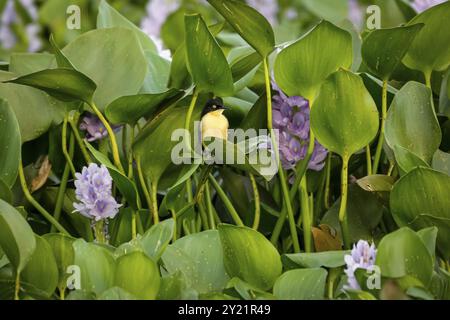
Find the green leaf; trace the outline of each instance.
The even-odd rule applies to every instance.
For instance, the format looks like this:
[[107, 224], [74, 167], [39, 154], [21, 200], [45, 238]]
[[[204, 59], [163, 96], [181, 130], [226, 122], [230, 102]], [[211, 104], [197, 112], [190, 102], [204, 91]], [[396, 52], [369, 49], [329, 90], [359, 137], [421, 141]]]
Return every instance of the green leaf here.
[[433, 169], [443, 172], [450, 176], [450, 154], [437, 150], [433, 157], [432, 164]]
[[324, 83], [311, 111], [311, 127], [318, 141], [329, 150], [344, 157], [348, 157], [361, 149], [372, 141], [378, 133], [379, 121], [377, 108], [370, 94], [365, 87], [362, 80], [359, 76], [343, 69], [332, 74]]
[[386, 141], [391, 150], [396, 146], [400, 146], [412, 152], [424, 160], [425, 162], [430, 163], [441, 142], [441, 132], [431, 99], [431, 90], [419, 83], [415, 82], [408, 82], [397, 94], [394, 99], [389, 110], [386, 122]]
[[74, 254], [73, 243], [75, 239], [69, 236], [62, 234], [51, 233], [43, 235], [43, 237], [51, 247], [57, 266], [59, 275], [58, 288], [62, 289], [66, 289], [67, 278], [71, 275], [67, 271], [68, 267], [74, 264]]
[[450, 37], [450, 30], [447, 25], [447, 22], [450, 18], [450, 2], [444, 2], [425, 11], [410, 21], [408, 25], [423, 23], [425, 26], [417, 36], [409, 49], [407, 54], [402, 62], [408, 67], [412, 69], [421, 71], [426, 74], [431, 74], [432, 71], [442, 71], [448, 68], [450, 64], [450, 46], [447, 44]]
[[248, 42], [262, 57], [266, 57], [274, 50], [275, 42], [274, 33], [270, 24], [263, 15], [243, 2], [231, 0], [208, 0], [209, 3], [221, 14], [240, 36]]
[[0, 199], [3, 200], [8, 203], [12, 203], [13, 197], [13, 195], [10, 189], [3, 180], [0, 179]]
[[434, 227], [430, 227], [418, 231], [417, 234], [421, 239], [427, 248], [430, 254], [433, 258], [435, 257], [436, 245], [437, 236], [438, 232], [438, 228]]
[[0, 158], [0, 179], [4, 182], [7, 187], [12, 187], [17, 178], [18, 168], [18, 164], [21, 158], [21, 142], [20, 131], [16, 116], [6, 101], [0, 98], [0, 154], [3, 154]]
[[432, 258], [427, 248], [418, 235], [410, 229], [405, 227], [387, 235], [381, 240], [378, 246], [376, 261], [376, 265], [380, 268], [382, 276], [390, 278], [400, 278], [406, 276], [411, 276], [417, 278], [426, 286], [430, 282], [433, 269], [433, 263]]
[[395, 185], [391, 193], [390, 202], [391, 211], [394, 219], [399, 226], [409, 226], [415, 230], [419, 230], [428, 227], [435, 226], [439, 229], [437, 241], [439, 251], [446, 257], [450, 257], [450, 210], [450, 199], [448, 196], [448, 190], [450, 190], [450, 176], [427, 168], [416, 168], [400, 179]]
[[144, 51], [156, 52], [157, 50], [155, 45], [148, 35], [146, 34], [134, 24], [122, 15], [104, 0], [102, 0], [98, 8], [97, 23], [97, 27], [98, 29], [119, 27], [128, 29], [134, 32], [142, 47]]
[[297, 2], [301, 2], [301, 5], [316, 16], [323, 19], [330, 20], [336, 23], [340, 22], [345, 19], [349, 17], [349, 2], [346, 0], [322, 0], [318, 1], [314, 0], [300, 0]]
[[217, 292], [222, 290], [225, 286], [229, 279], [225, 271], [222, 250], [218, 232], [215, 230], [211, 230], [186, 236], [176, 241], [165, 250], [162, 256], [162, 261], [165, 268], [170, 275], [178, 272], [182, 273], [189, 287], [195, 289], [198, 293]]
[[275, 283], [273, 291], [275, 296], [279, 299], [284, 300], [323, 300], [325, 293], [325, 288], [327, 276], [327, 270], [320, 268], [314, 268], [312, 269], [299, 269], [287, 271], [280, 276]]
[[4, 201], [0, 199], [0, 246], [17, 273], [21, 272], [31, 258], [36, 248], [36, 242], [34, 234], [31, 228], [19, 211]]
[[[130, 293], [119, 287], [113, 287], [103, 292], [97, 299], [98, 300], [111, 300], [115, 301], [128, 300], [139, 300], [137, 296], [135, 296]], [[85, 299], [80, 299], [83, 300]]]
[[197, 15], [185, 15], [186, 41], [186, 52], [189, 70], [192, 76], [194, 82], [198, 89], [208, 92], [212, 92], [218, 96], [230, 96], [234, 91], [232, 74], [228, 63], [222, 50], [214, 38], [211, 34], [201, 16]]
[[139, 197], [138, 192], [136, 186], [133, 181], [132, 181], [118, 170], [105, 155], [98, 151], [91, 145], [86, 141], [85, 142], [87, 147], [97, 161], [104, 165], [108, 170], [111, 176], [117, 187], [121, 193], [125, 198], [129, 204], [134, 210], [138, 210], [139, 204], [138, 206]]
[[156, 261], [161, 257], [168, 245], [172, 239], [175, 231], [175, 223], [173, 219], [169, 219], [152, 226], [142, 237], [139, 241], [145, 253], [150, 257]]
[[240, 279], [241, 278], [234, 277], [227, 283], [226, 290], [228, 293], [232, 288], [243, 300], [275, 300], [276, 298], [275, 296], [252, 285]]
[[160, 56], [154, 52], [146, 51], [145, 56], [148, 66], [148, 70], [142, 87], [140, 91], [142, 93], [149, 93], [153, 94], [160, 93], [164, 92], [168, 90], [168, 85], [170, 74], [171, 66], [171, 62]]
[[39, 289], [47, 293], [48, 297], [53, 294], [58, 284], [59, 275], [58, 268], [52, 249], [48, 242], [42, 237], [35, 235], [36, 241], [36, 248], [30, 260], [21, 273], [21, 279]]
[[384, 175], [370, 175], [357, 180], [357, 183], [363, 190], [371, 192], [390, 192], [392, 189], [395, 182], [394, 178], [390, 176]]
[[304, 268], [318, 268], [322, 267], [329, 268], [337, 268], [345, 265], [345, 261], [344, 259], [345, 255], [350, 253], [350, 251], [326, 251], [328, 252], [306, 253], [288, 254], [284, 254], [282, 257], [283, 264], [289, 269]]
[[75, 70], [75, 68], [68, 58], [62, 52], [59, 48], [54, 39], [53, 34], [50, 37], [49, 41], [54, 51], [54, 55], [57, 63], [58, 68], [62, 68], [73, 69]]
[[343, 67], [348, 69], [352, 64], [352, 40], [351, 35], [347, 32], [326, 21], [322, 21], [308, 33], [293, 44], [281, 51], [277, 57], [274, 68], [275, 78], [278, 85], [284, 92], [290, 96], [302, 96], [313, 102], [321, 85], [329, 75]]
[[87, 32], [80, 36], [75, 40], [67, 45], [62, 51], [75, 67], [76, 69], [84, 74], [94, 81], [97, 85], [93, 100], [101, 111], [110, 103], [120, 97], [126, 95], [136, 95], [142, 86], [145, 77], [147, 73], [146, 62], [144, 55], [138, 40], [134, 32], [128, 29], [120, 28], [109, 28], [107, 29], [100, 29]]
[[59, 68], [57, 69], [47, 69], [6, 81], [6, 83], [14, 83], [33, 87], [44, 91], [51, 96], [62, 101], [68, 102], [81, 100], [89, 103], [91, 101], [97, 86], [93, 81], [83, 74], [75, 70]]
[[149, 258], [142, 252], [133, 252], [117, 258], [115, 276], [115, 285], [141, 299], [148, 300], [154, 300], [159, 290], [160, 284], [160, 277], [158, 268], [155, 262]]
[[6, 100], [16, 116], [20, 129], [20, 133], [23, 143], [33, 140], [45, 133], [52, 126], [61, 123], [66, 112], [65, 104], [49, 96], [44, 92], [33, 88], [14, 84], [1, 83], [1, 81], [10, 80], [16, 77], [16, 74], [0, 71], [0, 96]]
[[389, 80], [391, 76], [406, 54], [415, 37], [423, 27], [423, 23], [414, 25], [389, 29], [378, 29], [371, 32], [364, 40], [362, 47], [362, 54], [363, 60], [371, 72], [379, 78], [383, 80]]
[[98, 295], [107, 289], [111, 288], [114, 284], [115, 262], [111, 253], [105, 248], [95, 244], [85, 242], [83, 239], [78, 239], [73, 244], [74, 251], [75, 255], [74, 264], [80, 268], [81, 286], [84, 290], [95, 292]]
[[400, 170], [400, 174], [403, 175], [418, 167], [429, 167], [429, 165], [420, 157], [407, 149], [397, 145], [394, 148], [395, 159], [397, 163]]
[[282, 266], [280, 256], [275, 247], [260, 233], [250, 228], [221, 224], [218, 228], [224, 254], [224, 262], [227, 272], [230, 277], [237, 277], [263, 290], [267, 290], [271, 288], [282, 271]]
[[141, 94], [129, 96], [124, 96], [117, 99], [108, 105], [105, 110], [105, 113], [109, 121], [115, 124], [121, 124], [126, 123], [133, 126], [137, 123], [140, 118], [152, 115], [161, 105], [165, 104], [170, 100], [181, 95], [180, 91], [173, 89], [171, 89], [165, 92], [153, 94]]

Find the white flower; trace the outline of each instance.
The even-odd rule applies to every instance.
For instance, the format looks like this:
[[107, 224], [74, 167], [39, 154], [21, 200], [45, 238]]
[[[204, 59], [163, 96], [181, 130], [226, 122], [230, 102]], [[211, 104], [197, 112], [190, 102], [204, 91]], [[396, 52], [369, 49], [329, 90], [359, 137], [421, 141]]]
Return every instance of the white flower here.
[[349, 288], [349, 289], [360, 290], [361, 288], [355, 276], [355, 271], [358, 269], [363, 269], [367, 270], [374, 266], [376, 258], [377, 251], [374, 244], [370, 245], [367, 241], [361, 240], [355, 245], [354, 245], [350, 255], [346, 255], [344, 257], [347, 267], [345, 270], [346, 275], [348, 276], [348, 285], [344, 287], [344, 289]]

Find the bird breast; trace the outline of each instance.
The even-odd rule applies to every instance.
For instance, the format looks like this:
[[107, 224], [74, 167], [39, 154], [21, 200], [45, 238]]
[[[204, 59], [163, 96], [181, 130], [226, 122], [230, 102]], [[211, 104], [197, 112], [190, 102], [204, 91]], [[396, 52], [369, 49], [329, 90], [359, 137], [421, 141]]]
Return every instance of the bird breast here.
[[212, 137], [219, 138], [223, 140], [227, 140], [229, 124], [227, 118], [221, 113], [224, 111], [220, 112], [211, 112], [205, 115], [202, 119], [201, 124], [202, 138], [203, 140], [208, 137]]

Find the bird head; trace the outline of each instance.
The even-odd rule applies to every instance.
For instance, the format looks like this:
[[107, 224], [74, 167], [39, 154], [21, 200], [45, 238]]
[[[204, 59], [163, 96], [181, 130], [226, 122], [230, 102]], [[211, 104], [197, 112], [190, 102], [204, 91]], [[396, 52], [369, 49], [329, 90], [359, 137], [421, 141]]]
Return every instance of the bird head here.
[[202, 119], [206, 114], [213, 112], [217, 112], [218, 111], [222, 112], [227, 109], [223, 104], [223, 100], [220, 98], [215, 98], [207, 101], [201, 115]]

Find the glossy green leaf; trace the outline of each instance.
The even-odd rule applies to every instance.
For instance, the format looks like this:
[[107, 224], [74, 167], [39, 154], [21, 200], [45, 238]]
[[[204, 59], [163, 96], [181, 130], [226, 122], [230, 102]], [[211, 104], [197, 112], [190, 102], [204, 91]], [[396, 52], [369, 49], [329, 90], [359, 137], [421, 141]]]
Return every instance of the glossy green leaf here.
[[371, 72], [379, 78], [383, 80], [389, 80], [392, 74], [403, 59], [416, 36], [424, 26], [422, 23], [414, 25], [389, 29], [378, 29], [371, 32], [364, 40], [362, 47], [362, 56], [365, 63]]
[[442, 152], [441, 150], [437, 150], [434, 156], [433, 155], [432, 165], [433, 169], [443, 172], [450, 176], [450, 154], [448, 153]]
[[186, 52], [189, 69], [194, 82], [198, 89], [208, 92], [212, 92], [218, 96], [230, 96], [234, 91], [232, 74], [229, 66], [224, 54], [203, 20], [200, 15], [185, 15], [186, 41]]
[[419, 230], [428, 227], [435, 226], [439, 229], [437, 242], [439, 251], [446, 257], [450, 257], [450, 210], [450, 199], [448, 196], [448, 190], [450, 190], [450, 177], [443, 173], [426, 168], [416, 168], [400, 179], [393, 188], [390, 199], [390, 206], [393, 217], [399, 226], [409, 226], [415, 230]]
[[122, 194], [133, 209], [138, 210], [138, 205], [139, 197], [138, 192], [136, 186], [133, 181], [132, 181], [118, 170], [105, 155], [93, 148], [86, 140], [85, 143], [88, 149], [93, 155], [95, 159], [105, 166], [108, 170], [111, 176], [117, 187]]
[[145, 253], [150, 257], [156, 261], [158, 261], [161, 256], [164, 252], [170, 242], [173, 238], [173, 235], [175, 231], [175, 224], [173, 219], [169, 219], [152, 226], [142, 237], [139, 241]]
[[282, 266], [280, 256], [275, 247], [261, 233], [249, 228], [223, 224], [218, 226], [219, 232], [224, 254], [224, 262], [227, 272], [230, 277], [237, 277], [263, 290], [267, 290], [271, 288], [282, 271]]
[[16, 272], [21, 272], [31, 258], [36, 247], [36, 243], [35, 236], [31, 228], [23, 216], [13, 207], [4, 201], [0, 199], [0, 246], [10, 262], [13, 266]]
[[114, 283], [115, 263], [113, 256], [107, 249], [95, 244], [86, 242], [82, 239], [78, 239], [73, 244], [74, 251], [75, 255], [74, 264], [80, 268], [81, 288], [84, 290], [95, 292], [97, 295], [112, 287]]
[[[128, 300], [138, 300], [138, 297], [128, 292], [122, 288], [118, 287], [113, 287], [103, 292], [97, 299], [98, 300], [111, 300], [115, 301]], [[80, 299], [83, 300], [85, 299]]]
[[0, 178], [8, 187], [12, 187], [17, 177], [18, 169], [18, 164], [21, 158], [21, 142], [20, 131], [18, 123], [14, 113], [6, 101], [0, 98], [0, 154], [3, 154], [0, 158]]
[[178, 47], [175, 51], [172, 57], [172, 62], [171, 62], [169, 78], [168, 85], [171, 88], [182, 89], [186, 89], [190, 87], [192, 83], [192, 79], [187, 67], [186, 46], [184, 40]]
[[345, 265], [344, 255], [349, 254], [349, 251], [329, 251], [327, 252], [307, 253], [287, 254], [283, 255], [282, 258], [283, 263], [286, 267], [290, 269], [303, 268], [318, 268], [322, 267], [329, 268], [337, 268]]
[[102, 0], [98, 6], [97, 25], [98, 29], [119, 27], [128, 29], [134, 32], [142, 47], [144, 51], [156, 52], [156, 46], [147, 34], [146, 34], [134, 24], [122, 15], [104, 0]]
[[73, 69], [75, 70], [75, 68], [68, 58], [62, 52], [59, 48], [54, 39], [53, 35], [51, 35], [49, 41], [53, 49], [58, 68], [62, 68]]
[[121, 124], [126, 123], [133, 126], [137, 123], [140, 118], [151, 115], [163, 104], [176, 97], [180, 97], [180, 91], [173, 89], [171, 89], [165, 92], [154, 94], [141, 94], [130, 96], [123, 96], [114, 101], [105, 108], [105, 113], [109, 121], [115, 124]]
[[431, 99], [431, 91], [422, 84], [415, 82], [409, 82], [398, 92], [393, 101], [389, 110], [386, 122], [386, 141], [391, 150], [396, 146], [400, 146], [414, 153], [428, 163], [430, 163], [433, 156], [441, 142], [441, 132]]
[[3, 180], [0, 179], [0, 199], [3, 200], [8, 203], [12, 203], [13, 197], [13, 195], [10, 189]]
[[51, 247], [45, 239], [36, 235], [36, 248], [30, 260], [21, 273], [21, 279], [39, 289], [46, 292], [49, 297], [55, 290], [58, 284], [59, 274], [57, 263]]
[[407, 149], [397, 145], [394, 148], [395, 159], [398, 165], [401, 175], [403, 175], [409, 172], [415, 168], [422, 166], [423, 167], [429, 167], [429, 165], [421, 158], [417, 155]]
[[438, 228], [434, 227], [430, 227], [417, 231], [417, 234], [421, 239], [427, 248], [430, 254], [433, 258], [435, 257], [436, 245], [437, 236], [438, 232]]
[[116, 262], [115, 281], [115, 285], [127, 291], [140, 299], [151, 300], [155, 299], [160, 287], [160, 276], [158, 268], [155, 262], [141, 252], [133, 252], [119, 257]]
[[390, 278], [400, 278], [406, 276], [411, 276], [417, 278], [426, 286], [430, 282], [433, 269], [433, 263], [432, 258], [427, 248], [418, 235], [410, 229], [405, 227], [398, 230], [385, 236], [380, 242], [377, 249], [376, 265], [380, 268], [382, 276]]
[[275, 283], [273, 291], [275, 296], [279, 299], [284, 300], [323, 300], [325, 293], [325, 288], [327, 276], [327, 270], [320, 268], [316, 268], [314, 269], [299, 269], [287, 271], [280, 276]]
[[242, 2], [233, 0], [208, 0], [209, 3], [219, 12], [241, 37], [247, 41], [261, 56], [266, 57], [274, 50], [275, 42], [274, 33], [270, 24], [262, 14]]
[[137, 94], [142, 85], [148, 70], [143, 66], [147, 65], [144, 55], [139, 42], [134, 32], [128, 29], [122, 28], [109, 28], [107, 29], [100, 29], [87, 32], [82, 35], [65, 47], [62, 51], [75, 67], [76, 69], [84, 74], [94, 81], [97, 85], [93, 100], [101, 111], [110, 103], [120, 97], [126, 95], [132, 95]]
[[393, 177], [385, 175], [370, 175], [357, 180], [357, 183], [363, 190], [371, 192], [389, 192], [391, 191], [395, 181]]
[[57, 266], [59, 275], [58, 288], [63, 289], [66, 287], [67, 279], [71, 274], [67, 273], [68, 267], [74, 264], [74, 254], [73, 243], [75, 239], [69, 236], [63, 234], [49, 233], [43, 236], [43, 237], [51, 247]]
[[218, 232], [215, 230], [211, 230], [189, 235], [179, 239], [167, 247], [162, 256], [162, 260], [164, 267], [170, 275], [180, 271], [191, 288], [195, 289], [198, 293], [217, 292], [222, 290], [225, 286], [229, 279], [224, 267], [224, 259]]
[[376, 137], [379, 125], [379, 121], [377, 108], [370, 94], [365, 87], [362, 80], [359, 76], [343, 69], [332, 74], [324, 83], [311, 111], [311, 127], [318, 141], [329, 150], [344, 157], [348, 157], [361, 149], [368, 144]]
[[14, 83], [33, 87], [44, 91], [51, 96], [62, 101], [66, 101], [67, 102], [81, 100], [81, 101], [90, 102], [96, 89], [96, 85], [93, 81], [83, 74], [75, 70], [59, 68], [57, 69], [49, 69], [26, 75], [7, 81], [7, 83]]
[[244, 281], [237, 277], [233, 277], [228, 283], [226, 289], [228, 293], [232, 288], [243, 300], [275, 300], [276, 298], [274, 295]]
[[414, 40], [403, 61], [406, 66], [412, 69], [421, 71], [426, 74], [435, 71], [444, 71], [450, 64], [450, 46], [447, 44], [450, 37], [450, 30], [447, 25], [447, 22], [450, 18], [450, 2], [444, 2], [425, 11], [410, 21], [408, 25], [423, 23], [424, 27]]
[[[296, 42], [281, 51], [277, 57], [274, 68], [275, 78], [278, 85], [285, 93], [291, 96], [300, 95], [310, 100], [314, 100], [318, 92], [321, 85], [329, 75], [341, 68], [350, 68], [352, 61], [352, 40], [351, 35], [347, 32], [326, 21], [322, 21], [308, 33]], [[326, 42], [326, 48], [323, 46]]]

